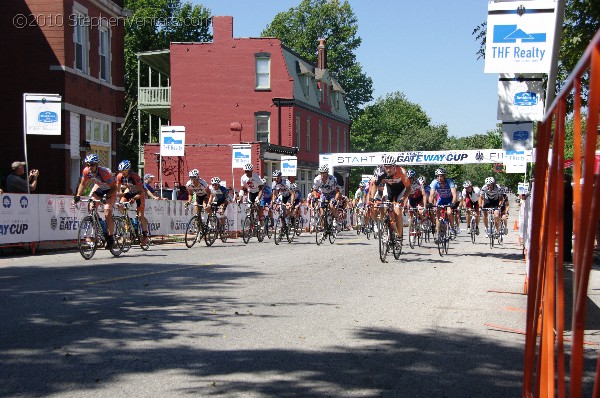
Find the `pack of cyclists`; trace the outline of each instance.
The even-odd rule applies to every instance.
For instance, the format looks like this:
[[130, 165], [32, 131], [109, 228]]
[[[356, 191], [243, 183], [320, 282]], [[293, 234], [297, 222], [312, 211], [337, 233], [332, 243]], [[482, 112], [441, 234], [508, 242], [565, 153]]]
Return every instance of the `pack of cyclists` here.
[[[435, 169], [435, 179], [427, 185], [425, 176], [417, 177], [415, 171], [398, 165], [393, 155], [385, 155], [369, 181], [360, 183], [352, 201], [343, 195], [335, 177], [330, 174], [327, 164], [320, 167], [305, 201], [297, 184], [283, 178], [281, 171], [275, 169], [271, 186], [255, 172], [253, 163], [244, 164], [239, 193], [232, 199], [239, 204], [243, 202], [257, 206], [259, 218], [265, 207], [269, 208], [269, 217], [272, 225], [273, 216], [270, 208], [275, 202], [284, 206], [285, 217], [301, 218], [300, 207], [305, 203], [315, 212], [323, 213], [323, 208], [329, 206], [336, 228], [339, 213], [363, 212], [366, 222], [372, 221], [376, 233], [377, 225], [376, 220], [382, 217], [384, 209], [378, 204], [391, 201], [396, 234], [402, 241], [404, 224], [403, 216], [416, 214], [423, 222], [428, 216], [432, 223], [432, 233], [439, 228], [440, 216], [443, 211], [452, 226], [457, 208], [465, 209], [467, 221], [467, 233], [470, 233], [470, 219], [475, 218], [476, 231], [478, 235], [481, 212], [486, 233], [491, 216], [496, 226], [496, 231], [500, 231], [500, 222], [508, 217], [509, 203], [506, 190], [497, 184], [494, 177], [487, 177], [481, 188], [466, 179], [462, 184], [462, 190], [458, 189], [453, 179], [447, 177], [444, 168]], [[119, 163], [116, 178], [108, 168], [99, 166], [100, 158], [95, 154], [89, 154], [84, 160], [85, 165], [74, 199], [75, 204], [79, 201], [89, 181], [94, 181], [90, 194], [94, 199], [103, 201], [107, 228], [107, 249], [114, 244], [114, 225], [112, 214], [114, 203], [137, 203], [136, 210], [142, 225], [142, 243], [148, 243], [148, 223], [144, 213], [146, 196], [143, 179], [131, 169], [131, 163], [128, 159]], [[188, 194], [187, 205], [194, 205], [194, 211], [196, 215], [203, 209], [210, 215], [212, 211], [210, 204], [214, 203], [224, 211], [231, 201], [227, 189], [221, 185], [221, 179], [217, 176], [211, 178], [210, 184], [201, 177], [198, 169], [193, 169], [188, 172], [189, 179], [185, 184]]]

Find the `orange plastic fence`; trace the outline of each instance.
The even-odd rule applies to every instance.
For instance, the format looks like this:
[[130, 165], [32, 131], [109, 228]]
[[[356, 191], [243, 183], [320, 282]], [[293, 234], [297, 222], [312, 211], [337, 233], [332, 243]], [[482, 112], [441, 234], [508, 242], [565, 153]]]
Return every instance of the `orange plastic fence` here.
[[[600, 181], [594, 173], [595, 154], [598, 136], [600, 105], [600, 30], [595, 36], [581, 59], [547, 113], [543, 121], [538, 124], [536, 161], [534, 174], [532, 224], [541, 228], [532, 228], [529, 254], [530, 268], [527, 303], [526, 334], [522, 397], [566, 397], [578, 397], [582, 396], [584, 364], [583, 352], [588, 284], [593, 258], [594, 240], [600, 212]], [[572, 338], [570, 353], [566, 352], [564, 343], [565, 311], [565, 300], [563, 254], [564, 154], [566, 109], [569, 98], [573, 100], [574, 107], [573, 166], [573, 231], [575, 236], [573, 262]], [[588, 75], [589, 79], [587, 110], [582, 113], [581, 105], [582, 87], [582, 77]], [[593, 397], [600, 397], [600, 365], [596, 370]], [[586, 118], [585, 131], [582, 132], [582, 118]], [[567, 357], [571, 357], [569, 367], [565, 362]]]

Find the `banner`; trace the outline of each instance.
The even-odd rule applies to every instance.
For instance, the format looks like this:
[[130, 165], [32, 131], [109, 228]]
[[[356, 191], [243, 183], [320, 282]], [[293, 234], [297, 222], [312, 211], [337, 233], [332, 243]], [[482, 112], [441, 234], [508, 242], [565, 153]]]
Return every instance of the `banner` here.
[[185, 126], [161, 126], [160, 143], [160, 156], [185, 156]]
[[38, 202], [38, 195], [22, 194], [4, 194], [0, 196], [2, 200], [2, 205], [0, 208], [0, 244], [33, 242], [37, 242], [40, 236]]
[[39, 195], [39, 211], [40, 241], [59, 240], [69, 240], [76, 239], [79, 227], [80, 220], [87, 214], [86, 207], [83, 203], [77, 206], [73, 205], [73, 196]]
[[241, 144], [237, 145], [233, 144], [232, 147], [232, 168], [243, 168], [244, 164], [251, 163], [251, 145], [247, 144]]
[[505, 122], [502, 124], [503, 140], [503, 150], [508, 151], [531, 151], [533, 148], [533, 122]]
[[296, 177], [297, 173], [297, 157], [295, 156], [282, 156], [281, 159], [281, 168], [282, 176], [291, 176]]
[[24, 108], [26, 125], [25, 127], [27, 135], [61, 135], [61, 96], [57, 94], [24, 94]]
[[517, 77], [512, 74], [504, 74], [500, 76], [498, 84], [498, 103], [497, 116], [498, 120], [507, 121], [541, 121], [544, 113], [544, 109], [542, 77], [538, 75], [521, 75]]
[[551, 0], [541, 0], [537, 1], [501, 2], [490, 1], [488, 6], [487, 35], [485, 54], [485, 73], [546, 73], [550, 71], [554, 38], [555, 22], [555, 8], [556, 2]]
[[528, 195], [529, 193], [529, 183], [518, 183], [518, 192], [516, 192], [520, 195]]

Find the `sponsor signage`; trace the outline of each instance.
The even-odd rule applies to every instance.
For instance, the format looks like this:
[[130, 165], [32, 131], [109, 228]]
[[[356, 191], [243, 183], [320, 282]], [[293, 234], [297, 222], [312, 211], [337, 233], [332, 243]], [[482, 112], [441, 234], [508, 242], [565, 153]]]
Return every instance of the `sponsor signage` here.
[[518, 182], [518, 194], [521, 195], [528, 195], [529, 193], [529, 183], [524, 183], [520, 182], [519, 184]]
[[236, 144], [232, 146], [232, 168], [243, 168], [244, 164], [251, 163], [251, 145], [247, 144]]
[[0, 196], [2, 200], [2, 207], [0, 207], [0, 245], [12, 243], [22, 243], [38, 241], [39, 237], [38, 195], [22, 194], [4, 194]]
[[502, 124], [503, 138], [503, 149], [506, 151], [530, 151], [533, 147], [533, 122], [505, 122]]
[[536, 0], [532, 1], [506, 2], [489, 2], [488, 9], [487, 29], [484, 73], [548, 73], [550, 69], [555, 23], [555, 1], [547, 0]]
[[498, 86], [498, 103], [497, 116], [498, 120], [507, 121], [538, 121], [542, 120], [544, 111], [543, 90], [542, 80], [541, 76], [528, 74], [516, 76], [511, 74], [504, 74], [500, 76]]
[[184, 156], [185, 152], [185, 126], [161, 126], [160, 143], [160, 156]]
[[61, 96], [56, 94], [24, 94], [24, 108], [26, 124], [25, 129], [27, 135], [61, 135]]
[[295, 156], [282, 156], [281, 159], [281, 168], [282, 176], [291, 176], [295, 177], [297, 174], [297, 157]]

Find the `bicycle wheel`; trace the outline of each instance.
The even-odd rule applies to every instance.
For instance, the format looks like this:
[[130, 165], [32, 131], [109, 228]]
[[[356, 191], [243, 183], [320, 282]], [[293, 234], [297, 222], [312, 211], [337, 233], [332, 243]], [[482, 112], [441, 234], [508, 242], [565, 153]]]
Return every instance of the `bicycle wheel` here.
[[421, 247], [422, 243], [422, 227], [420, 218], [417, 217], [417, 221], [415, 229], [417, 234], [416, 237], [416, 242], [417, 246]]
[[263, 242], [264, 238], [265, 238], [264, 221], [264, 216], [263, 219], [259, 221], [257, 219], [254, 226], [254, 228], [257, 239], [259, 242]]
[[270, 225], [274, 222], [273, 221], [271, 217], [265, 217], [264, 220], [263, 226], [265, 231], [265, 235], [270, 239], [272, 238], [273, 232], [273, 226]]
[[371, 222], [365, 222], [363, 219], [362, 229], [363, 227], [363, 232], [367, 238], [367, 240], [370, 240], [370, 238], [372, 231]]
[[475, 244], [476, 238], [476, 225], [475, 218], [472, 216], [470, 224], [470, 230], [471, 240], [473, 244]]
[[304, 228], [304, 220], [302, 217], [298, 217], [295, 224], [295, 232], [296, 236], [300, 236]]
[[184, 240], [185, 244], [188, 248], [192, 248], [195, 243], [197, 242], [199, 233], [198, 216], [194, 214], [190, 220], [186, 228], [185, 236]]
[[411, 249], [414, 249], [417, 237], [417, 224], [416, 217], [412, 216], [410, 221], [409, 228], [409, 245]]
[[402, 239], [396, 234], [395, 227], [390, 226], [390, 245], [392, 245], [392, 249], [394, 258], [397, 260], [399, 259], [402, 252]]
[[389, 230], [388, 226], [389, 222], [387, 216], [383, 221], [379, 222], [379, 234], [378, 232], [379, 240], [379, 255], [381, 262], [385, 263], [386, 261], [387, 253], [389, 249], [389, 235], [388, 237]]
[[[448, 254], [449, 245], [450, 241], [450, 239], [447, 232], [446, 231], [446, 238], [444, 240], [444, 250], [445, 254]], [[445, 230], [447, 231], [447, 229]]]
[[[322, 225], [320, 216], [317, 215], [314, 217], [315, 221], [315, 226], [314, 224], [316, 241], [317, 245], [321, 245], [321, 243], [323, 243], [326, 238], [326, 226]], [[323, 223], [325, 223], [325, 221], [323, 218]]]
[[447, 226], [445, 222], [441, 221], [440, 222], [439, 231], [437, 231], [437, 241], [438, 251], [440, 255], [441, 256], [442, 256], [446, 253], [445, 248], [445, 242], [447, 238]]
[[114, 225], [114, 231], [113, 236], [114, 242], [112, 246], [109, 250], [113, 256], [118, 257], [123, 253], [124, 242], [125, 232], [125, 227], [122, 220], [118, 218], [113, 219]]
[[212, 246], [216, 240], [218, 236], [217, 223], [217, 219], [214, 213], [207, 218], [205, 229], [206, 227], [206, 232], [204, 236], [205, 244], [208, 246]]
[[135, 235], [136, 231], [134, 229], [133, 225], [129, 222], [127, 218], [119, 216], [118, 216], [114, 219], [120, 218], [118, 219], [122, 219], [123, 225], [124, 223], [125, 231], [123, 241], [123, 252], [128, 252], [130, 249], [132, 245]]
[[334, 244], [337, 237], [339, 225], [335, 226], [332, 224], [328, 224], [328, 235], [330, 244]]
[[488, 233], [488, 237], [490, 241], [490, 248], [493, 248], [494, 246], [494, 233], [493, 220], [488, 220], [488, 229], [487, 227]]
[[219, 220], [219, 236], [221, 240], [224, 244], [227, 240], [229, 235], [229, 228], [228, 221], [226, 217], [224, 217]]
[[252, 221], [249, 215], [244, 219], [243, 226], [242, 235], [243, 241], [246, 245], [248, 243], [252, 235], [253, 229]]
[[81, 254], [84, 259], [88, 260], [92, 258], [96, 250], [99, 231], [95, 228], [94, 221], [92, 216], [85, 216], [80, 222], [79, 226], [78, 235], [78, 248]]

